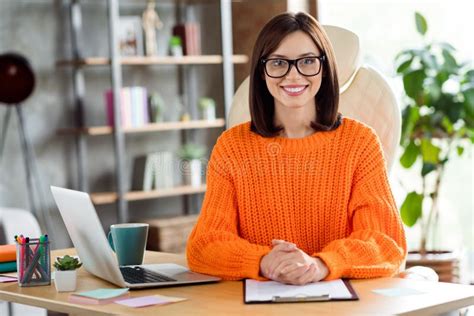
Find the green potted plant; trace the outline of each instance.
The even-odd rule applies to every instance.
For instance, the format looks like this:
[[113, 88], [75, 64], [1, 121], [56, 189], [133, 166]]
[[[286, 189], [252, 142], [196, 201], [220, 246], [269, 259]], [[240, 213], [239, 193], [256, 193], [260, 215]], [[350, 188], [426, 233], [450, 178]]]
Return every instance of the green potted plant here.
[[179, 149], [178, 154], [182, 162], [181, 169], [183, 173], [184, 181], [185, 185], [190, 185], [195, 187], [199, 187], [202, 182], [202, 164], [201, 160], [204, 156], [206, 152], [206, 147], [201, 145], [192, 143], [189, 143], [184, 145]]
[[214, 99], [206, 97], [201, 97], [198, 102], [199, 107], [201, 114], [202, 119], [205, 120], [211, 121], [216, 119], [216, 104], [214, 100]]
[[80, 268], [82, 265], [77, 258], [66, 255], [62, 257], [57, 257], [54, 263], [54, 267], [56, 268], [55, 277], [55, 287], [58, 292], [67, 292], [76, 290], [77, 277], [77, 273], [76, 269]]
[[[425, 19], [420, 13], [415, 13], [415, 20], [417, 31], [421, 35], [423, 43], [420, 47], [403, 50], [396, 56], [397, 74], [402, 77], [405, 95], [402, 116], [402, 127], [401, 146], [404, 150], [399, 162], [405, 168], [418, 168], [422, 182], [422, 187], [407, 193], [400, 210], [402, 219], [407, 226], [411, 227], [418, 223], [421, 227], [421, 238], [419, 248], [419, 255], [425, 259], [439, 252], [428, 248], [433, 246], [432, 240], [439, 216], [439, 207], [438, 202], [440, 189], [443, 183], [443, 175], [446, 166], [453, 155], [463, 156], [465, 147], [470, 146], [474, 141], [474, 70], [471, 64], [458, 61], [455, 48], [450, 43], [429, 41], [426, 35], [428, 27]], [[412, 265], [420, 264], [426, 265], [426, 260], [421, 259]], [[408, 256], [407, 267], [411, 265]], [[418, 160], [422, 164], [415, 164]]]

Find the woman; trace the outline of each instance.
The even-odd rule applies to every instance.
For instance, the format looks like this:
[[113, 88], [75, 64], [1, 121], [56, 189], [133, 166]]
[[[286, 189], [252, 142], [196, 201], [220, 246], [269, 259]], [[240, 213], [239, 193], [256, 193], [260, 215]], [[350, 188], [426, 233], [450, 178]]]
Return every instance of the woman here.
[[189, 267], [195, 271], [219, 276], [230, 281], [243, 278], [270, 279], [291, 284], [300, 284], [340, 278], [367, 278], [394, 275], [405, 258], [406, 246], [404, 232], [389, 185], [381, 146], [373, 130], [366, 125], [338, 114], [338, 98], [339, 94], [334, 53], [326, 34], [315, 19], [303, 13], [294, 14], [286, 13], [277, 16], [267, 23], [259, 34], [252, 57], [250, 84], [250, 105], [251, 121], [232, 128], [222, 134], [214, 147], [208, 167], [207, 180], [208, 187], [199, 219], [188, 241], [187, 255]]

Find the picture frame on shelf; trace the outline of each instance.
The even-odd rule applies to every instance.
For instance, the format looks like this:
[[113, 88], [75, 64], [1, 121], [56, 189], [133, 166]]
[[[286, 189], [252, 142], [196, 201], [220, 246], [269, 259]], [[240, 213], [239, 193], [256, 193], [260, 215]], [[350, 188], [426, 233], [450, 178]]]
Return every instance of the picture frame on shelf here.
[[119, 19], [118, 35], [119, 39], [119, 48], [121, 56], [144, 56], [143, 36], [142, 21], [141, 17], [137, 16], [121, 16]]

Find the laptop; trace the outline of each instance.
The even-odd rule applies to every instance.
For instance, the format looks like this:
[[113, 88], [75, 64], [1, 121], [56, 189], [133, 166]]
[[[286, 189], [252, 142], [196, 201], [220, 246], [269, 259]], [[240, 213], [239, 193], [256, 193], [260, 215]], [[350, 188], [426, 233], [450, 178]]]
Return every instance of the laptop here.
[[215, 282], [220, 280], [220, 278], [193, 272], [183, 266], [171, 263], [161, 264], [148, 264], [132, 266], [119, 266], [114, 253], [109, 244], [92, 201], [87, 193], [51, 186], [52, 193], [68, 232], [86, 271], [96, 276], [120, 287], [127, 287], [131, 289], [172, 286]]

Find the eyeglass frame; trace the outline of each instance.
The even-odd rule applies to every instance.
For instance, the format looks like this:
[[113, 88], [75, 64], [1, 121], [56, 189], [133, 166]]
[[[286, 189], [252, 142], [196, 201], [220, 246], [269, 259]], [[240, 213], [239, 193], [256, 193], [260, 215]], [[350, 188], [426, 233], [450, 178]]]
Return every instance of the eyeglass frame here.
[[[324, 53], [323, 55], [317, 56], [309, 56], [301, 57], [296, 59], [276, 58], [263, 58], [262, 57], [261, 62], [263, 65], [264, 70], [265, 74], [271, 78], [276, 78], [274, 79], [286, 77], [285, 76], [290, 72], [292, 67], [295, 66], [296, 69], [299, 74], [306, 77], [312, 77], [317, 75], [321, 72], [323, 63], [326, 61], [326, 56]], [[299, 61], [308, 58], [315, 58], [319, 60], [320, 61], [320, 65], [319, 69], [316, 74], [310, 75], [306, 75], [301, 72], [298, 67], [298, 61]], [[283, 60], [287, 62], [288, 64], [288, 69], [283, 75], [279, 76], [272, 76], [268, 74], [266, 67], [266, 63], [272, 60]]]

